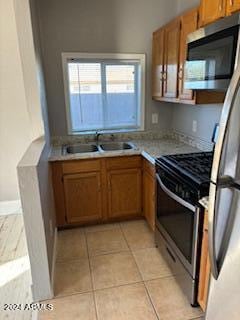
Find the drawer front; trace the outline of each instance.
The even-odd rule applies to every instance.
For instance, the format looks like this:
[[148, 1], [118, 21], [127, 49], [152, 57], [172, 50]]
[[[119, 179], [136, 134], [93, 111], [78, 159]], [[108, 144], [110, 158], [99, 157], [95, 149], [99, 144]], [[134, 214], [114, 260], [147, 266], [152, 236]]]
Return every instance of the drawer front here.
[[147, 171], [151, 176], [155, 178], [155, 166], [147, 160], [145, 158], [143, 161], [143, 167], [144, 171]]
[[122, 157], [118, 157], [106, 159], [106, 166], [107, 170], [123, 169], [128, 168], [140, 168], [142, 165], [142, 161], [141, 156], [124, 156]]
[[101, 169], [101, 161], [99, 160], [91, 160], [87, 159], [89, 160], [68, 161], [66, 161], [62, 163], [62, 168], [63, 174], [79, 173], [86, 172], [93, 172], [100, 171]]

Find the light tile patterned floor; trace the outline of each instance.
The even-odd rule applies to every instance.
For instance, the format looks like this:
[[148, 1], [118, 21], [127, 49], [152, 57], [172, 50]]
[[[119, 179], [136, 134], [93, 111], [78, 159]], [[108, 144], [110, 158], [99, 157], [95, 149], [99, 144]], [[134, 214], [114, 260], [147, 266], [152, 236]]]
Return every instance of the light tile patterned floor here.
[[41, 312], [38, 320], [162, 320], [182, 320], [199, 319], [203, 312], [198, 308], [192, 308], [181, 291], [174, 277], [163, 258], [155, 247], [154, 236], [144, 220], [140, 220], [122, 223], [118, 223], [68, 230], [59, 232], [57, 262], [56, 266], [55, 287], [56, 298], [48, 302], [54, 304], [54, 310]]
[[0, 216], [0, 320], [30, 320], [32, 317], [32, 311], [23, 311], [17, 310], [13, 311], [9, 310], [4, 310], [4, 304], [20, 304], [24, 305], [32, 302], [31, 287], [31, 279], [30, 266], [26, 243], [23, 221], [23, 216], [19, 214]]

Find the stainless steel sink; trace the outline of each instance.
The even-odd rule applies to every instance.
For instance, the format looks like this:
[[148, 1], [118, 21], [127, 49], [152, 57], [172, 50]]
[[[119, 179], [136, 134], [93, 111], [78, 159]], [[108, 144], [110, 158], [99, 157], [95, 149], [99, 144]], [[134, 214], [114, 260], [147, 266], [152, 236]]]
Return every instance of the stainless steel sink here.
[[113, 142], [111, 143], [104, 143], [100, 144], [100, 148], [104, 151], [117, 151], [126, 150], [130, 150], [134, 148], [133, 144], [126, 142]]
[[93, 144], [75, 144], [77, 145], [72, 145], [64, 146], [63, 149], [63, 153], [66, 154], [86, 153], [98, 152], [98, 146]]

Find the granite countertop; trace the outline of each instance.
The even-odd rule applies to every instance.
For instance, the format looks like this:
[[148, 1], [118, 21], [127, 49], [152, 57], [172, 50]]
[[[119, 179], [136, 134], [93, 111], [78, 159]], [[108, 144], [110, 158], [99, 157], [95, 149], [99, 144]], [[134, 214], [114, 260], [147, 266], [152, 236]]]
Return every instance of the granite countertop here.
[[62, 155], [62, 146], [53, 146], [50, 153], [49, 161], [60, 161], [82, 159], [95, 158], [108, 157], [121, 156], [138, 155], [142, 155], [153, 164], [155, 163], [155, 159], [160, 156], [170, 154], [191, 153], [201, 151], [198, 149], [190, 146], [184, 143], [177, 140], [166, 138], [151, 140], [134, 140], [130, 141], [137, 147], [131, 150], [117, 151], [97, 152], [93, 153], [75, 154], [70, 154]]

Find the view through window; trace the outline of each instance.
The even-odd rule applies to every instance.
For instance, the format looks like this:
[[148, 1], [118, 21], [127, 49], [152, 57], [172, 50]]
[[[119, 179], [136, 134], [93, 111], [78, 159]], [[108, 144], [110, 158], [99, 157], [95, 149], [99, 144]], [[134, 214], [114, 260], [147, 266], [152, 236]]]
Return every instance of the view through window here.
[[143, 99], [142, 95], [143, 91], [142, 86], [142, 72], [140, 60], [104, 59], [79, 59], [69, 59], [66, 61], [67, 67], [67, 105], [70, 110], [67, 110], [70, 122], [71, 130], [73, 132], [104, 130], [140, 129], [142, 126], [142, 103]]

